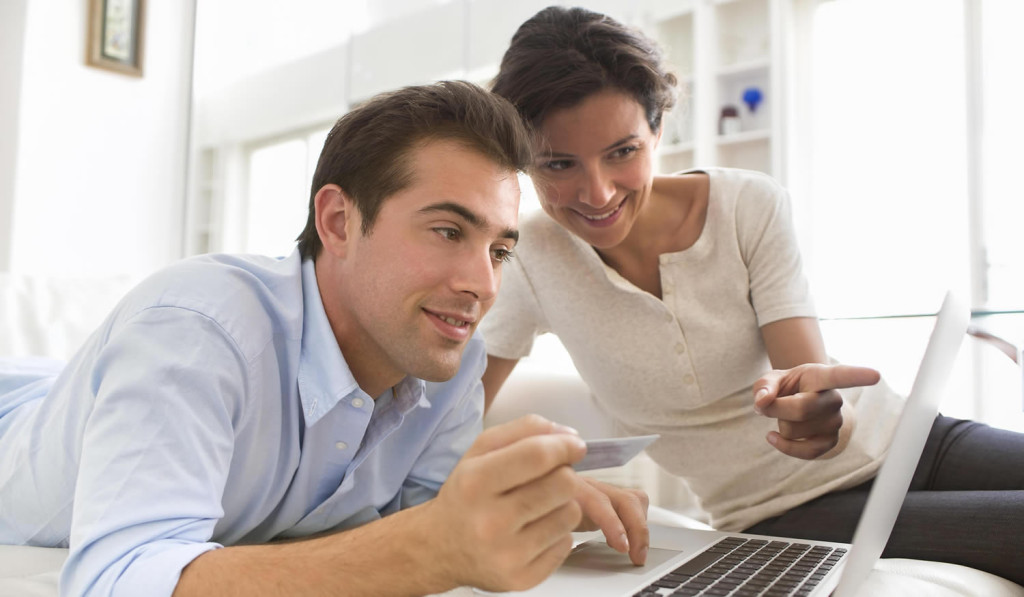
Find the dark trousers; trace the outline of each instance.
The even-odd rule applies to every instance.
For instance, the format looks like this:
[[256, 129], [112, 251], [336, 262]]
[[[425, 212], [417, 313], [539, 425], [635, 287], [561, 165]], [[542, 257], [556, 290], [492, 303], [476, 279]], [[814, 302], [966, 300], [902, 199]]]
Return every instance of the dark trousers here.
[[[983, 424], [940, 416], [936, 418], [883, 557], [916, 559], [954, 563], [986, 571], [1024, 585], [1024, 434], [993, 428]], [[851, 489], [827, 494], [776, 517], [765, 520], [745, 530], [750, 533], [850, 543], [873, 481], [869, 481]]]

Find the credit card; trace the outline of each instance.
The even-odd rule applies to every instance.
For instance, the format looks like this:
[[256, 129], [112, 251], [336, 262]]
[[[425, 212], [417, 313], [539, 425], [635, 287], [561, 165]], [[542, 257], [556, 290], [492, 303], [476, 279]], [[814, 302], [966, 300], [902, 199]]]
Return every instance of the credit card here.
[[573, 469], [577, 471], [616, 467], [624, 465], [637, 455], [647, 446], [661, 436], [659, 434], [618, 438], [594, 439], [586, 441], [587, 451], [583, 459], [573, 465]]

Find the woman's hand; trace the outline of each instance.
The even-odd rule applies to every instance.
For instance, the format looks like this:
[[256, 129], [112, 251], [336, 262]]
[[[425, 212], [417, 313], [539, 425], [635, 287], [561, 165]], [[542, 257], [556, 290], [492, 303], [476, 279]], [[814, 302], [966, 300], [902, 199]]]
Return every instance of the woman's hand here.
[[754, 383], [754, 408], [759, 414], [778, 419], [778, 431], [770, 431], [766, 439], [779, 451], [796, 458], [815, 459], [832, 450], [840, 442], [840, 433], [844, 423], [841, 411], [844, 399], [836, 389], [872, 385], [879, 381], [880, 375], [876, 370], [858, 366], [809, 363], [784, 370], [773, 370]]

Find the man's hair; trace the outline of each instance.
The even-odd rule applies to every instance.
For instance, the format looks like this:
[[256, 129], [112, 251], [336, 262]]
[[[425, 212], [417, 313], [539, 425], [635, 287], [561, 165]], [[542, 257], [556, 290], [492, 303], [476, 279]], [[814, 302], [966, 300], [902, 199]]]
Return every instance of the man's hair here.
[[539, 127], [550, 111], [575, 106], [590, 95], [608, 89], [618, 90], [634, 98], [643, 108], [652, 131], [659, 131], [663, 114], [675, 104], [677, 79], [662, 63], [662, 53], [656, 44], [639, 31], [628, 27], [607, 16], [584, 9], [553, 6], [542, 10], [521, 25], [513, 36], [510, 46], [503, 57], [498, 74], [492, 83], [492, 90], [511, 101], [531, 126]]
[[322, 248], [315, 221], [315, 195], [326, 184], [336, 184], [352, 199], [362, 218], [362, 234], [370, 232], [383, 201], [412, 184], [411, 152], [423, 143], [444, 140], [457, 141], [511, 172], [524, 171], [533, 161], [529, 134], [515, 109], [507, 100], [473, 84], [461, 81], [443, 81], [433, 84], [407, 87], [378, 95], [341, 117], [327, 136], [312, 182], [307, 224], [297, 239], [302, 257], [316, 259]]

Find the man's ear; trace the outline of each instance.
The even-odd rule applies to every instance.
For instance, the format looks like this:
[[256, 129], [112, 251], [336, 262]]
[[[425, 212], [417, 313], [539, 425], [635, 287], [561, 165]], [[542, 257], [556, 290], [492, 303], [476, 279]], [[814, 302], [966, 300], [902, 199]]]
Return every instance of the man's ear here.
[[354, 203], [348, 195], [337, 185], [329, 184], [321, 187], [314, 198], [316, 228], [325, 252], [343, 259], [347, 253], [350, 243], [359, 232], [360, 218]]

